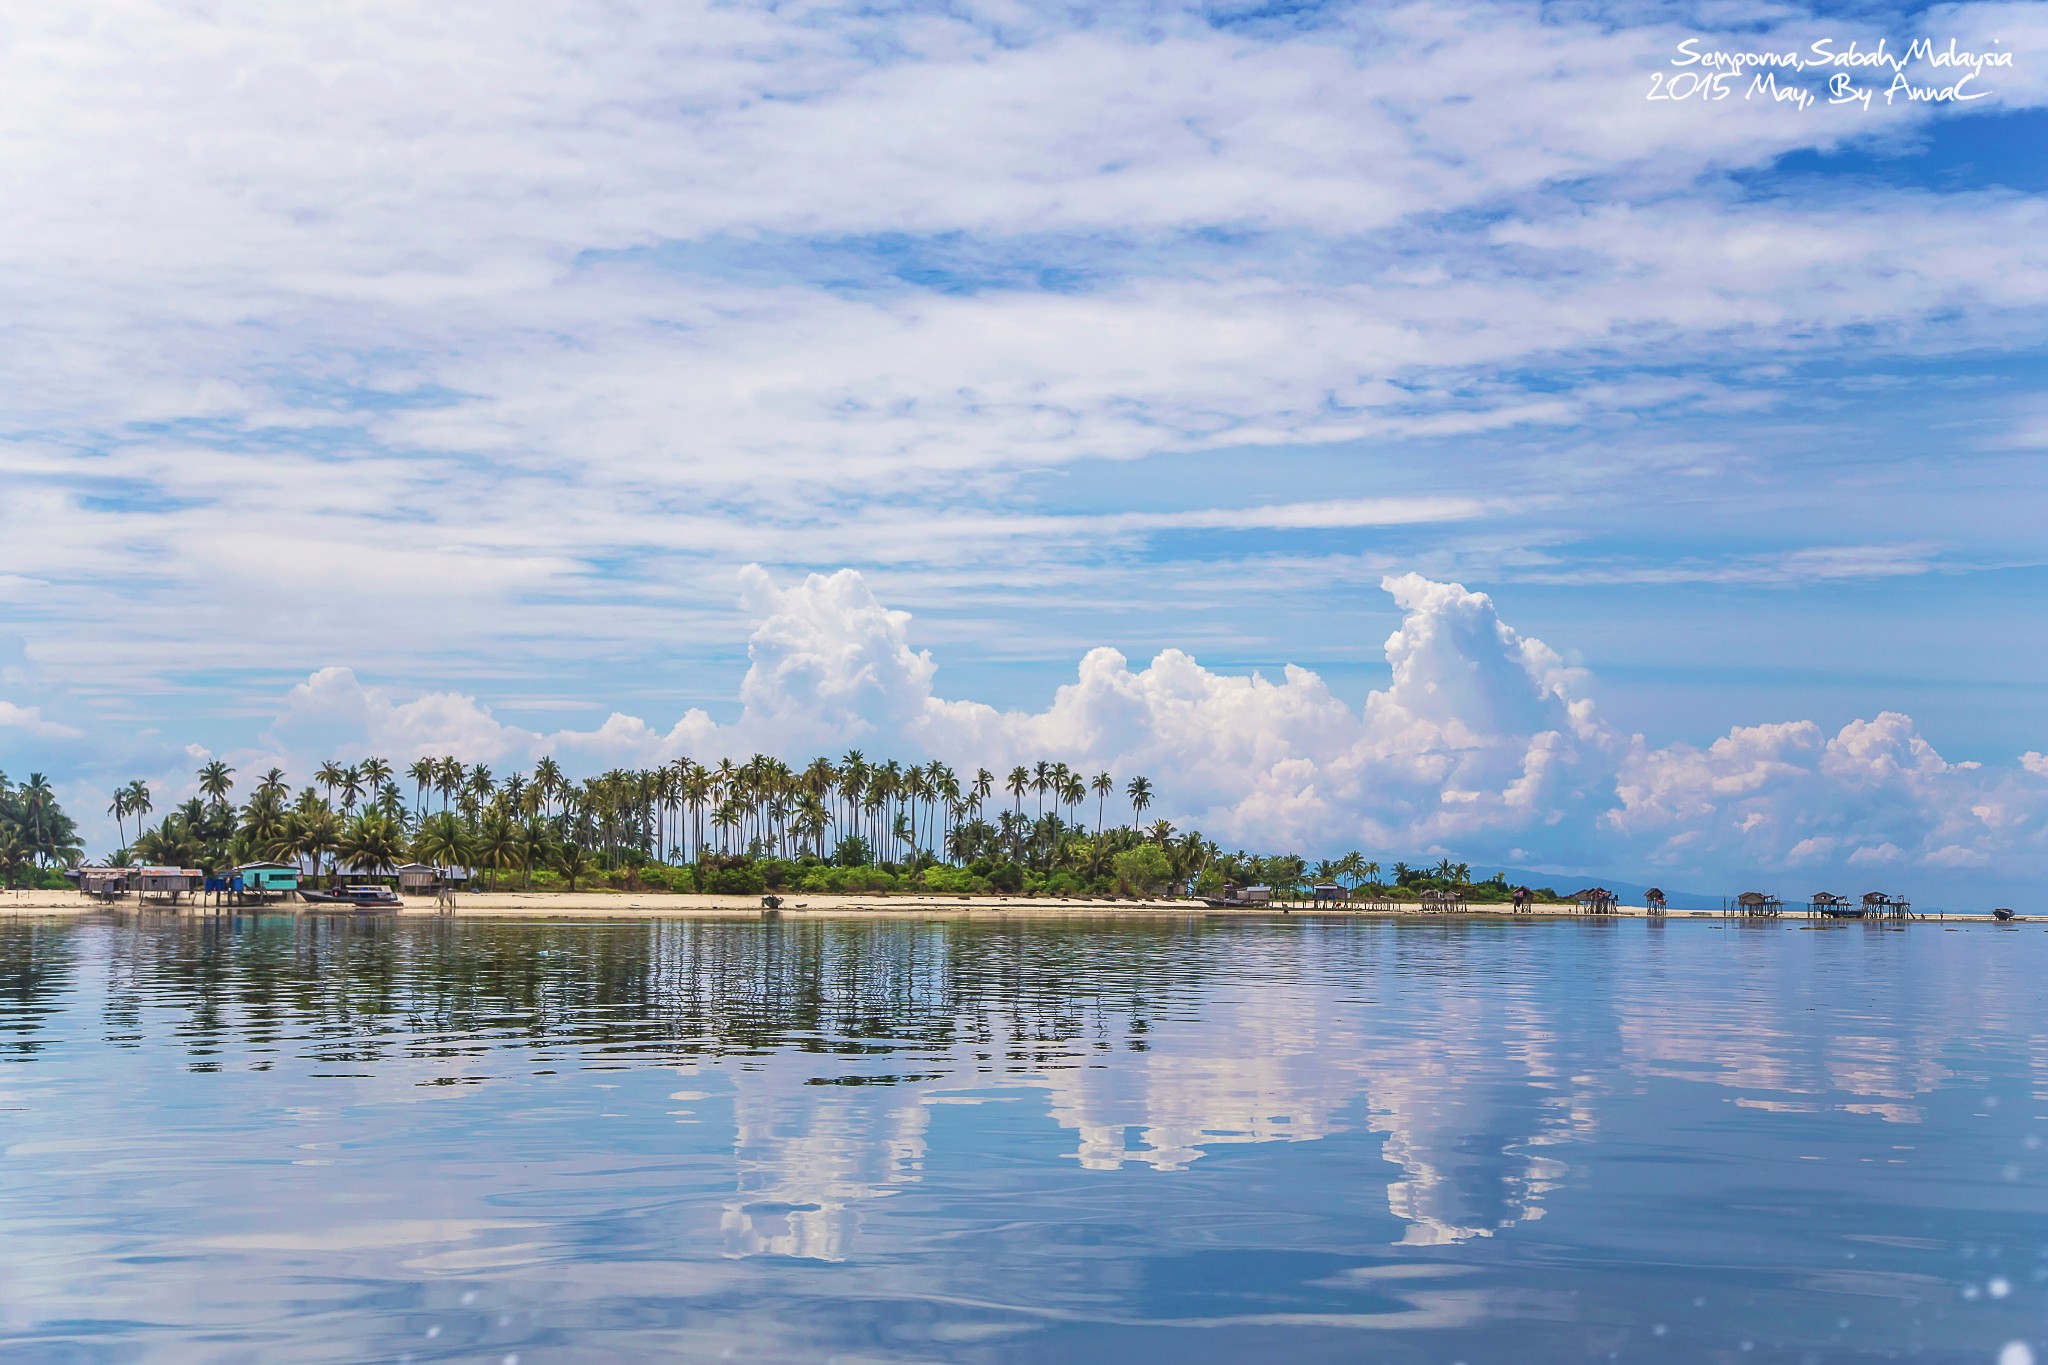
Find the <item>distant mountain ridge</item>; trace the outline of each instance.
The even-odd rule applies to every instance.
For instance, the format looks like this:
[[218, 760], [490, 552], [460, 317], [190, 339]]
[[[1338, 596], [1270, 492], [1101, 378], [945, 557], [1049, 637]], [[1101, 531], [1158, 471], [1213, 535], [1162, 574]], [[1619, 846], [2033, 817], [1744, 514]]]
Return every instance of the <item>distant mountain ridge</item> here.
[[[1601, 886], [1616, 894], [1622, 904], [1642, 905], [1650, 884], [1577, 874], [1475, 866], [1472, 877], [1476, 881], [1484, 880], [1498, 873], [1505, 876], [1510, 886], [1525, 885], [1533, 888], [1548, 887], [1565, 896], [1583, 888]], [[1678, 890], [1668, 886], [1662, 886], [1669, 908], [1695, 910], [1718, 910], [1737, 893], [1709, 895]]]

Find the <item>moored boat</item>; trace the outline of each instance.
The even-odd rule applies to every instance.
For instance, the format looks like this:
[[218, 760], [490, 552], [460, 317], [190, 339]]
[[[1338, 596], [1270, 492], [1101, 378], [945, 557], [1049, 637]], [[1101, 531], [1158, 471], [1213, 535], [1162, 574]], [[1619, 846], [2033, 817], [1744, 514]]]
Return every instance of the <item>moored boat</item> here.
[[300, 895], [307, 902], [315, 905], [364, 910], [394, 910], [402, 908], [403, 902], [390, 888], [382, 886], [347, 886], [336, 892], [301, 890]]

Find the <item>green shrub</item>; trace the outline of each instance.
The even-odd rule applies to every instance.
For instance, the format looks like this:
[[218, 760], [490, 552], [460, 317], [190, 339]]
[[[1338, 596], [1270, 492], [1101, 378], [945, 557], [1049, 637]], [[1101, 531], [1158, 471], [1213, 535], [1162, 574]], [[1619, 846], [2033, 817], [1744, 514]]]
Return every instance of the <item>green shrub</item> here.
[[974, 894], [985, 890], [987, 883], [968, 869], [935, 866], [924, 869], [919, 879], [926, 890], [937, 893], [952, 894]]
[[1149, 896], [1158, 894], [1172, 878], [1172, 868], [1164, 852], [1155, 845], [1147, 844], [1117, 854], [1112, 865], [1117, 879], [1138, 894]]
[[761, 868], [751, 863], [715, 869], [705, 879], [704, 888], [708, 893], [721, 895], [757, 895], [765, 890], [765, 880]]

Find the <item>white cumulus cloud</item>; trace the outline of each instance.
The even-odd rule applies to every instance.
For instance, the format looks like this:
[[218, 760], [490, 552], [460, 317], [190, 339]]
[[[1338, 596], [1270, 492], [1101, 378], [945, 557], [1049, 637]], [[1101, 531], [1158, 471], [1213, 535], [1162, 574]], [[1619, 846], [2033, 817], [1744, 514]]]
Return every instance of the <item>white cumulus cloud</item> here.
[[593, 730], [531, 731], [501, 722], [473, 696], [438, 691], [402, 700], [338, 667], [322, 670], [291, 691], [265, 743], [301, 769], [327, 756], [376, 752], [400, 761], [431, 753], [517, 766], [554, 753], [574, 772], [763, 751], [794, 759], [860, 747], [872, 757], [939, 758], [966, 772], [1045, 759], [1154, 781], [1159, 815], [1228, 843], [1328, 853], [1356, 846], [1388, 859], [1442, 850], [1467, 861], [1518, 861], [1531, 849], [1551, 862], [1719, 885], [1735, 875], [1816, 878], [1877, 870], [1939, 882], [1965, 872], [2012, 876], [2041, 865], [2048, 798], [2037, 753], [2004, 770], [1946, 761], [1905, 715], [1888, 711], [1828, 733], [1808, 720], [1737, 727], [1704, 748], [1620, 733], [1599, 715], [1587, 679], [1550, 647], [1503, 622], [1488, 594], [1406, 573], [1382, 582], [1405, 615], [1384, 645], [1391, 681], [1352, 704], [1315, 672], [1290, 665], [1277, 678], [1215, 671], [1175, 648], [1138, 667], [1113, 648], [1090, 649], [1043, 710], [1005, 710], [940, 694], [932, 654], [913, 646], [911, 616], [883, 605], [857, 571], [814, 574], [784, 585], [752, 566], [740, 574], [741, 602], [754, 621], [737, 719], [722, 725], [695, 708], [667, 728], [618, 713]]

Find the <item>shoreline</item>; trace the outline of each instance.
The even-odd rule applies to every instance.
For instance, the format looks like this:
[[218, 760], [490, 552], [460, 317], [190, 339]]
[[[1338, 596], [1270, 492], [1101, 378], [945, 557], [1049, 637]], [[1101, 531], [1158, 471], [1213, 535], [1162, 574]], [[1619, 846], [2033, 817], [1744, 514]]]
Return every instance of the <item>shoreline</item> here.
[[[828, 918], [959, 917], [988, 918], [1177, 917], [1268, 918], [1302, 916], [1431, 921], [1477, 919], [1513, 921], [1558, 920], [1725, 920], [1768, 924], [1772, 919], [1716, 910], [1669, 910], [1653, 916], [1646, 907], [1622, 905], [1605, 914], [1590, 914], [1573, 905], [1534, 906], [1518, 913], [1506, 906], [1472, 906], [1456, 910], [1423, 909], [1420, 905], [1369, 909], [1338, 906], [1216, 906], [1192, 899], [1137, 901], [1115, 899], [925, 894], [875, 895], [822, 893], [784, 895], [780, 918]], [[459, 894], [453, 912], [441, 912], [430, 898], [412, 898], [390, 914], [410, 918], [590, 918], [759, 919], [766, 913], [759, 897], [605, 891], [601, 892], [484, 892]], [[133, 894], [111, 901], [95, 900], [69, 889], [0, 892], [0, 917], [57, 916], [117, 912], [199, 917], [226, 914], [380, 917], [378, 913], [311, 905], [297, 900], [219, 908], [186, 899], [174, 905], [155, 900], [141, 905]], [[1819, 919], [1789, 908], [1774, 920], [1822, 924], [1893, 923], [1889, 920]], [[1912, 921], [1997, 924], [1989, 914], [1914, 915]]]

